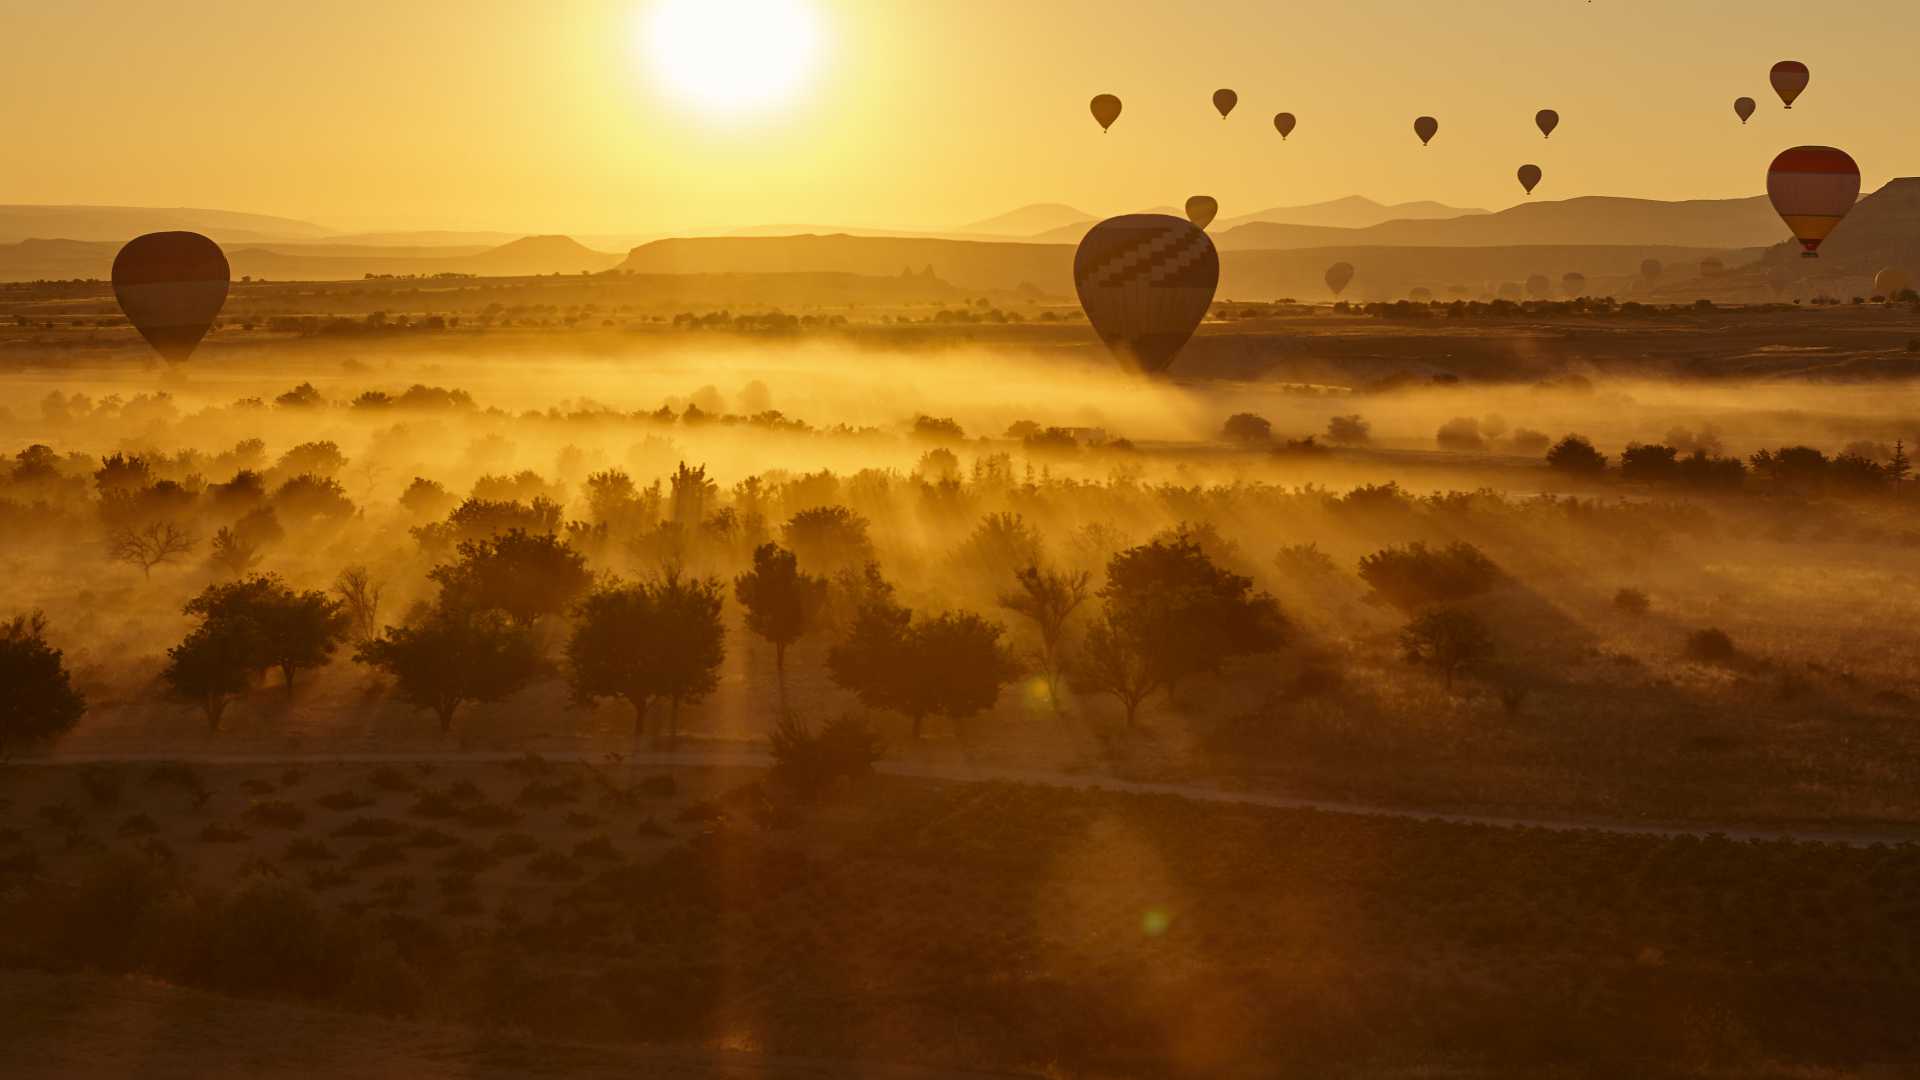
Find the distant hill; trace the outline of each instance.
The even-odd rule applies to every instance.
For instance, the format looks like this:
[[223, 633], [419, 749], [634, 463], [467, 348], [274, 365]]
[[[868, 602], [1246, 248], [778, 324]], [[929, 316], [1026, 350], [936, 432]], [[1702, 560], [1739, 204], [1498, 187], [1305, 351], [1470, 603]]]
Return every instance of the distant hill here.
[[1686, 274], [1666, 274], [1657, 295], [1674, 299], [1703, 298], [1734, 301], [1809, 298], [1822, 294], [1846, 300], [1856, 296], [1871, 296], [1873, 276], [1883, 267], [1903, 268], [1920, 281], [1920, 177], [1897, 178], [1862, 199], [1820, 247], [1818, 259], [1803, 259], [1798, 243], [1785, 238], [1755, 258], [1738, 264], [1729, 261], [1724, 272], [1708, 276], [1700, 274], [1697, 266], [1686, 267]]
[[1418, 201], [1396, 204], [1383, 204], [1361, 196], [1348, 197], [1310, 205], [1270, 208], [1252, 213], [1227, 218], [1213, 226], [1217, 232], [1252, 223], [1291, 224], [1343, 228], [1365, 228], [1391, 221], [1445, 219], [1488, 214], [1484, 209], [1454, 207], [1431, 201]]
[[959, 227], [953, 231], [959, 233], [1028, 238], [1056, 229], [1096, 220], [1095, 216], [1068, 205], [1056, 203], [1041, 203], [1028, 205], [1009, 212]]
[[662, 239], [634, 248], [619, 267], [626, 272], [649, 274], [687, 274], [825, 272], [877, 275], [917, 273], [931, 266], [939, 280], [978, 290], [1014, 289], [1027, 282], [1055, 295], [1072, 295], [1071, 268], [1074, 249], [1069, 246], [930, 238], [868, 237], [834, 234], [779, 237], [718, 237]]
[[1784, 228], [1765, 197], [1671, 202], [1589, 195], [1566, 200], [1527, 202], [1499, 212], [1436, 220], [1395, 220], [1360, 229], [1332, 229], [1312, 226], [1254, 223], [1213, 232], [1219, 248], [1276, 250], [1337, 246], [1659, 245], [1734, 248], [1770, 244], [1781, 238]]
[[[591, 250], [565, 236], [526, 237], [492, 248], [391, 247], [339, 244], [224, 244], [233, 276], [283, 280], [337, 281], [361, 278], [369, 274], [418, 275], [453, 273], [507, 277], [606, 271], [621, 262], [621, 255]], [[121, 241], [30, 240], [0, 245], [0, 280], [108, 278]]]
[[91, 241], [124, 241], [148, 232], [176, 230], [199, 231], [222, 243], [281, 240], [323, 239], [330, 230], [309, 222], [270, 216], [209, 209], [93, 206], [56, 206], [0, 205], [0, 244], [37, 238]]

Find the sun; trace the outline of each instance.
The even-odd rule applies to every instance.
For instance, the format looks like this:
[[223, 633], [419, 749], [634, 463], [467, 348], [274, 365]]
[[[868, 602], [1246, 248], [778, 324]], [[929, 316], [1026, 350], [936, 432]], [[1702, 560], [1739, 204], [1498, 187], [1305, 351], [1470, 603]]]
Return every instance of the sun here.
[[791, 102], [815, 68], [821, 37], [817, 16], [808, 0], [656, 0], [641, 23], [641, 46], [656, 76], [674, 97], [711, 114], [736, 114], [752, 112]]

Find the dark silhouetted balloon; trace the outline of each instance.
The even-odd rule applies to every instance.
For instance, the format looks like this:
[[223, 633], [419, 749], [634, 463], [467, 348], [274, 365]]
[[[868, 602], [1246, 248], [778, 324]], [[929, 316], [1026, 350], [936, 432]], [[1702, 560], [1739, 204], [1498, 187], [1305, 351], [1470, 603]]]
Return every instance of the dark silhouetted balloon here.
[[1544, 137], [1549, 137], [1559, 123], [1559, 117], [1556, 111], [1551, 109], [1542, 109], [1537, 112], [1535, 119], [1536, 125], [1541, 131]]
[[1650, 283], [1659, 278], [1663, 270], [1663, 265], [1660, 260], [1650, 258], [1643, 260], [1640, 266], [1640, 274]]
[[1912, 278], [1906, 270], [1900, 268], [1888, 267], [1877, 272], [1873, 282], [1873, 290], [1875, 294], [1891, 299], [1912, 288]]
[[1437, 120], [1430, 116], [1420, 116], [1414, 121], [1413, 128], [1424, 146], [1428, 144], [1433, 136], [1437, 133], [1438, 127]]
[[1539, 182], [1542, 176], [1542, 171], [1537, 165], [1526, 164], [1519, 167], [1517, 171], [1517, 177], [1525, 192], [1530, 194]]
[[1224, 120], [1237, 104], [1237, 94], [1231, 89], [1222, 88], [1215, 91], [1212, 97], [1212, 102]]
[[1529, 296], [1536, 299], [1545, 299], [1549, 296], [1551, 288], [1550, 279], [1544, 274], [1536, 273], [1529, 276], [1525, 284], [1526, 291]]
[[1325, 271], [1324, 282], [1335, 296], [1340, 295], [1353, 278], [1355, 269], [1351, 264], [1343, 261], [1334, 263]]
[[1568, 272], [1562, 275], [1562, 290], [1569, 298], [1575, 298], [1584, 295], [1587, 283], [1584, 274], [1579, 272]]
[[1752, 97], [1741, 96], [1735, 99], [1733, 107], [1736, 114], [1744, 125], [1756, 110], [1756, 103]]
[[1092, 114], [1104, 131], [1108, 130], [1121, 114], [1122, 104], [1119, 98], [1111, 94], [1099, 94], [1090, 101], [1090, 109]]
[[1419, 303], [1426, 303], [1431, 301], [1433, 295], [1431, 289], [1423, 286], [1419, 287], [1414, 287], [1409, 293], [1409, 299], [1414, 302]]
[[1185, 210], [1189, 221], [1198, 228], [1205, 230], [1218, 213], [1218, 205], [1214, 198], [1204, 195], [1194, 195], [1185, 202]]
[[1766, 176], [1770, 202], [1803, 248], [1803, 257], [1816, 258], [1818, 247], [1853, 207], [1859, 195], [1860, 175], [1857, 165], [1846, 152], [1827, 146], [1799, 146], [1781, 152], [1773, 161]]
[[1797, 98], [1806, 88], [1810, 80], [1810, 72], [1806, 65], [1798, 61], [1784, 60], [1775, 64], [1771, 69], [1769, 79], [1772, 87], [1779, 96], [1786, 108], [1790, 109]]
[[1296, 127], [1296, 119], [1294, 115], [1288, 112], [1280, 112], [1274, 118], [1274, 126], [1284, 141]]
[[120, 307], [137, 330], [160, 355], [173, 363], [187, 360], [213, 324], [224, 303], [230, 284], [230, 267], [220, 247], [205, 236], [193, 232], [175, 231], [145, 234], [128, 242], [117, 254], [112, 267], [112, 283]]
[[1132, 214], [1107, 219], [1094, 226], [1081, 240], [1074, 258], [1074, 278], [1081, 305], [1098, 335], [1113, 352], [1151, 374], [1167, 370], [1209, 309], [1219, 278], [1219, 256], [1206, 233], [1186, 220], [1160, 214]]

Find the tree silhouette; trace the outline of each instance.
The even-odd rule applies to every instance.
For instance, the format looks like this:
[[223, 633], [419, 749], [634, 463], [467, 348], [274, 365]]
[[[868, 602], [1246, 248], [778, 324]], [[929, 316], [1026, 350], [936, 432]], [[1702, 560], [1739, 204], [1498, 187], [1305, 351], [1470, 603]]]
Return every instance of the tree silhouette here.
[[1409, 613], [1437, 605], [1451, 604], [1486, 592], [1502, 579], [1499, 568], [1475, 546], [1458, 541], [1440, 549], [1430, 549], [1424, 542], [1416, 541], [1404, 547], [1386, 547], [1359, 560], [1358, 575], [1373, 591], [1375, 598]]
[[1150, 647], [1138, 622], [1127, 620], [1108, 607], [1089, 627], [1078, 658], [1070, 670], [1071, 679], [1079, 689], [1109, 694], [1118, 700], [1124, 708], [1126, 728], [1135, 729], [1138, 709], [1152, 694], [1165, 686], [1164, 679], [1150, 657]]
[[1020, 668], [1000, 642], [1004, 629], [972, 612], [951, 612], [915, 623], [911, 611], [892, 602], [889, 595], [875, 591], [863, 603], [846, 638], [829, 652], [828, 669], [836, 684], [853, 692], [866, 707], [899, 712], [911, 718], [914, 739], [920, 739], [927, 716], [945, 716], [957, 724], [995, 704], [1002, 687], [1017, 677]]
[[383, 586], [374, 580], [365, 566], [353, 566], [340, 571], [332, 590], [338, 595], [348, 617], [351, 635], [357, 645], [375, 639], [379, 633], [378, 612]]
[[873, 559], [874, 549], [868, 534], [868, 521], [845, 506], [832, 505], [809, 508], [796, 514], [780, 529], [782, 546], [793, 552], [801, 564], [829, 573], [865, 565]]
[[698, 703], [718, 685], [718, 672], [725, 655], [725, 634], [722, 620], [723, 594], [719, 580], [711, 578], [695, 579], [669, 573], [660, 582], [647, 586], [652, 595], [658, 627], [657, 646], [655, 650], [656, 676], [660, 695], [669, 701], [669, 739], [677, 739], [679, 710], [683, 703]]
[[1072, 614], [1085, 602], [1090, 582], [1090, 573], [1052, 570], [1030, 565], [1015, 574], [1019, 589], [1002, 595], [1000, 602], [1003, 606], [1031, 620], [1040, 636], [1041, 644], [1038, 656], [1052, 706], [1057, 714], [1060, 710], [1058, 685], [1066, 655], [1066, 625]]
[[245, 573], [258, 564], [259, 560], [258, 546], [242, 538], [234, 528], [222, 526], [216, 533], [212, 541], [209, 556], [210, 563], [236, 577]]
[[1289, 627], [1275, 600], [1269, 594], [1253, 592], [1252, 579], [1229, 572], [1215, 564], [1192, 534], [1178, 533], [1117, 553], [1108, 564], [1106, 586], [1099, 592], [1114, 623], [1125, 629], [1119, 640], [1141, 651], [1155, 678], [1171, 695], [1180, 681], [1195, 674], [1215, 672], [1229, 659], [1273, 650], [1283, 642]]
[[354, 658], [395, 678], [401, 700], [435, 712], [443, 733], [450, 730], [456, 711], [466, 703], [497, 701], [517, 693], [547, 670], [531, 632], [498, 610], [481, 611], [436, 609], [415, 626], [388, 628], [382, 636], [359, 647]]
[[1242, 412], [1232, 415], [1225, 422], [1222, 429], [1222, 435], [1227, 441], [1248, 445], [1262, 445], [1271, 441], [1271, 423], [1267, 419], [1256, 414]]
[[1445, 690], [1451, 692], [1456, 673], [1490, 655], [1493, 648], [1491, 635], [1482, 620], [1467, 612], [1451, 608], [1432, 611], [1415, 618], [1401, 631], [1400, 640], [1404, 656], [1410, 662], [1430, 666], [1442, 673]]
[[172, 561], [191, 550], [195, 542], [191, 535], [170, 521], [158, 521], [139, 526], [123, 525], [111, 530], [108, 540], [108, 551], [111, 559], [138, 567], [148, 579], [153, 567]]
[[253, 644], [253, 671], [279, 667], [289, 694], [299, 670], [324, 664], [344, 640], [351, 626], [344, 604], [316, 591], [296, 592], [272, 574], [253, 576], [237, 582], [210, 586], [183, 607], [184, 613], [202, 618], [205, 624], [226, 623], [244, 627]]
[[60, 650], [52, 647], [45, 640], [46, 619], [38, 610], [30, 615], [18, 615], [0, 624], [0, 706], [0, 761], [20, 747], [48, 741], [72, 729], [86, 709], [85, 697], [73, 687]]
[[463, 541], [459, 546], [456, 561], [431, 569], [428, 577], [440, 586], [440, 605], [446, 609], [501, 610], [521, 626], [530, 626], [538, 617], [563, 613], [586, 591], [592, 581], [584, 557], [552, 533], [531, 534], [516, 528], [489, 539]]
[[788, 696], [784, 661], [787, 649], [816, 626], [826, 601], [828, 585], [826, 579], [799, 571], [796, 555], [772, 543], [764, 543], [754, 550], [752, 569], [735, 578], [735, 596], [746, 611], [747, 629], [774, 645], [778, 686], [783, 716], [788, 712]]
[[1586, 437], [1574, 433], [1565, 437], [1547, 451], [1546, 462], [1554, 470], [1575, 475], [1596, 476], [1604, 472], [1607, 465], [1607, 457], [1598, 451]]
[[243, 617], [205, 620], [168, 652], [168, 662], [161, 674], [172, 699], [200, 707], [211, 732], [218, 732], [224, 711], [233, 698], [248, 691], [259, 665], [260, 629]]

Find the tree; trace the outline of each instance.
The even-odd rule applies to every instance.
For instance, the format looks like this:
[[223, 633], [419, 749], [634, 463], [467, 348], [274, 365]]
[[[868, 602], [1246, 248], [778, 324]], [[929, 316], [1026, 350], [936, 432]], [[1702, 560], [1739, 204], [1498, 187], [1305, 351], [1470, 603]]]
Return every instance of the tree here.
[[222, 526], [216, 533], [212, 541], [209, 558], [210, 563], [236, 577], [252, 569], [259, 561], [258, 546], [240, 537], [234, 528]]
[[518, 625], [529, 626], [542, 615], [557, 615], [569, 609], [592, 583], [584, 557], [551, 533], [531, 534], [516, 528], [488, 539], [461, 542], [456, 562], [435, 567], [428, 576], [440, 586], [440, 605], [445, 609], [502, 610]]
[[1429, 549], [1425, 543], [1417, 540], [1403, 548], [1390, 546], [1360, 559], [1358, 571], [1360, 578], [1373, 589], [1373, 597], [1409, 613], [1432, 606], [1454, 603], [1484, 593], [1501, 580], [1501, 570], [1475, 546], [1457, 541], [1440, 550]]
[[259, 629], [244, 617], [205, 620], [168, 652], [168, 663], [161, 674], [171, 698], [201, 708], [211, 732], [218, 732], [223, 712], [233, 698], [248, 691], [258, 666]]
[[45, 640], [46, 618], [37, 610], [30, 615], [18, 615], [0, 624], [0, 705], [0, 761], [20, 747], [48, 741], [72, 729], [86, 709], [85, 697], [72, 686], [61, 650], [51, 647]]
[[1073, 681], [1080, 689], [1110, 694], [1124, 707], [1126, 728], [1135, 728], [1138, 707], [1165, 685], [1157, 668], [1150, 662], [1149, 650], [1138, 625], [1122, 618], [1113, 609], [1106, 609], [1089, 627], [1079, 656], [1070, 673]]
[[800, 563], [830, 573], [843, 569], [862, 566], [873, 560], [874, 548], [868, 534], [868, 521], [845, 506], [832, 505], [809, 508], [796, 514], [781, 528], [781, 545], [794, 553]]
[[183, 607], [184, 613], [200, 617], [205, 624], [228, 623], [244, 626], [253, 639], [253, 670], [279, 667], [288, 693], [293, 691], [297, 671], [326, 663], [346, 637], [352, 623], [344, 604], [315, 589], [297, 593], [273, 574], [256, 575], [235, 583], [211, 585]]
[[360, 646], [354, 658], [395, 678], [400, 698], [417, 707], [432, 710], [439, 719], [442, 732], [449, 731], [457, 709], [466, 703], [498, 701], [517, 693], [547, 670], [531, 632], [499, 611], [479, 611], [438, 608], [412, 627], [389, 627], [381, 636]]
[[655, 660], [650, 651], [656, 635], [657, 617], [652, 595], [643, 585], [612, 585], [589, 593], [578, 605], [574, 627], [566, 646], [567, 675], [573, 702], [584, 705], [603, 697], [617, 697], [627, 702], [634, 711], [634, 738], [644, 737], [646, 710], [658, 691]]
[[1260, 445], [1269, 442], [1271, 438], [1271, 423], [1266, 418], [1250, 413], [1242, 413], [1233, 414], [1225, 422], [1222, 429], [1222, 437], [1231, 442], [1248, 445]]
[[924, 720], [932, 714], [947, 717], [956, 724], [994, 705], [1002, 687], [1017, 677], [1020, 668], [999, 641], [1004, 629], [972, 612], [951, 612], [914, 624], [911, 612], [881, 594], [863, 604], [846, 639], [829, 651], [828, 669], [836, 684], [855, 693], [866, 707], [899, 712], [911, 718], [914, 739], [922, 736]]
[[1660, 484], [1673, 481], [1679, 474], [1678, 452], [1675, 447], [1659, 444], [1647, 444], [1631, 443], [1622, 451], [1620, 462], [1621, 479], [1634, 483]]
[[1171, 694], [1179, 682], [1195, 674], [1218, 671], [1227, 659], [1274, 650], [1284, 641], [1288, 624], [1271, 595], [1253, 592], [1251, 579], [1222, 569], [1207, 555], [1193, 533], [1176, 533], [1118, 553], [1107, 565], [1107, 584], [1099, 591], [1110, 617], [1125, 629], [1125, 638], [1140, 650], [1156, 679]]
[[372, 640], [379, 635], [378, 611], [383, 588], [381, 584], [373, 579], [365, 566], [353, 566], [340, 571], [332, 590], [338, 595], [347, 615], [351, 634], [356, 645]]
[[1004, 581], [1010, 576], [1041, 561], [1044, 553], [1040, 534], [1018, 513], [998, 512], [985, 515], [955, 553], [955, 563], [970, 569], [991, 586]]
[[1328, 423], [1326, 433], [1329, 442], [1339, 445], [1364, 445], [1370, 441], [1370, 423], [1357, 413], [1331, 418]]
[[657, 692], [669, 702], [669, 739], [677, 739], [680, 705], [701, 701], [718, 685], [718, 673], [725, 656], [725, 632], [722, 620], [723, 598], [721, 583], [715, 578], [685, 578], [670, 572], [660, 582], [648, 585], [657, 621], [655, 656]]
[[107, 541], [110, 559], [139, 567], [149, 579], [152, 567], [172, 561], [190, 551], [195, 543], [194, 537], [168, 520], [139, 526], [123, 525], [111, 530]]
[[1030, 565], [1015, 574], [1019, 589], [1002, 595], [1000, 602], [1006, 608], [1024, 616], [1034, 623], [1042, 641], [1038, 657], [1053, 708], [1059, 713], [1058, 684], [1065, 658], [1067, 621], [1086, 599], [1090, 580], [1090, 573], [1052, 570]]
[[1546, 456], [1547, 465], [1554, 470], [1575, 475], [1594, 476], [1604, 472], [1607, 464], [1607, 456], [1597, 451], [1588, 439], [1580, 435], [1568, 435], [1548, 450]]
[[795, 554], [772, 543], [765, 543], [754, 550], [752, 570], [735, 578], [735, 597], [746, 610], [747, 629], [774, 645], [778, 686], [783, 716], [789, 711], [784, 662], [786, 649], [814, 628], [826, 603], [828, 584], [825, 578], [800, 572]]
[[1492, 651], [1491, 635], [1483, 622], [1472, 614], [1456, 609], [1447, 608], [1428, 612], [1409, 622], [1400, 635], [1403, 654], [1409, 662], [1428, 665], [1441, 672], [1446, 690], [1451, 692], [1455, 675], [1464, 668], [1489, 656]]

